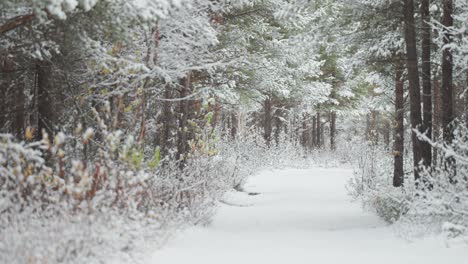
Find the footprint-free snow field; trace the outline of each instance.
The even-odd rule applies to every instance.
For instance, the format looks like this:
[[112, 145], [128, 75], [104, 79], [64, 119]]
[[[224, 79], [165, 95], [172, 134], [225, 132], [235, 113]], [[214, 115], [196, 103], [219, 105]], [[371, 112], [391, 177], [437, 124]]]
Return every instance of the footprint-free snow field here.
[[341, 264], [382, 264], [387, 263], [396, 264], [429, 264], [433, 263], [468, 264], [468, 249], [464, 246], [448, 247], [442, 239], [431, 237], [410, 242], [396, 235], [392, 228], [371, 213], [364, 213], [358, 203], [351, 203], [344, 185], [353, 173], [350, 169], [315, 168], [306, 170], [266, 171], [252, 178], [246, 186], [248, 191], [261, 193], [256, 196], [249, 196], [244, 193], [234, 193], [226, 197], [226, 201], [217, 212], [212, 223], [204, 227], [198, 227], [183, 231], [167, 243], [163, 248], [152, 255], [150, 263], [161, 264], [227, 264], [231, 263], [240, 264], [284, 263], [291, 264], [305, 263], [310, 264], [332, 263]]

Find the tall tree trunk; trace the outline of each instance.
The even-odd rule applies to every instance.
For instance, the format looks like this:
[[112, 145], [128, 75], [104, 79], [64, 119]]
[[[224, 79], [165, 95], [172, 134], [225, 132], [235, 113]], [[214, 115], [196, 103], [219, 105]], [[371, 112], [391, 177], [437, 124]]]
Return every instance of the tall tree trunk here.
[[[442, 105], [443, 111], [442, 115], [443, 137], [446, 144], [451, 144], [453, 139], [453, 130], [451, 124], [454, 118], [453, 103], [453, 58], [451, 50], [447, 45], [452, 44], [452, 35], [448, 30], [444, 29], [443, 35], [444, 35], [443, 41], [444, 45], [443, 49], [442, 68]], [[452, 16], [453, 12], [453, 0], [443, 0], [443, 19], [442, 23], [444, 27], [453, 27], [453, 20]], [[455, 161], [452, 157], [448, 157], [445, 163], [448, 171]]]
[[146, 91], [145, 87], [143, 87], [141, 92], [141, 96], [140, 101], [141, 99], [140, 108], [140, 129], [138, 139], [138, 143], [143, 143], [145, 139], [146, 129]]
[[[179, 118], [178, 133], [177, 156], [177, 160], [181, 161], [185, 160], [188, 149], [188, 142], [187, 131], [189, 111], [189, 101], [186, 99], [182, 99], [179, 103]], [[180, 87], [181, 85], [180, 92], [180, 98], [184, 98], [188, 96], [190, 92], [191, 78], [190, 73], [180, 81]], [[181, 162], [181, 166], [183, 166], [185, 162]]]
[[6, 85], [0, 82], [0, 94], [4, 95], [5, 96], [0, 96], [0, 133], [6, 133], [6, 108], [7, 99], [6, 96], [7, 92], [6, 89]]
[[374, 110], [371, 110], [366, 116], [366, 133], [365, 138], [367, 142], [373, 145], [377, 145], [378, 143], [378, 137], [377, 124], [378, 112]]
[[49, 139], [52, 139], [53, 133], [53, 126], [52, 121], [54, 116], [52, 103], [50, 81], [50, 76], [51, 67], [48, 62], [41, 61], [36, 63], [37, 79], [37, 97], [38, 95], [37, 104], [38, 120], [36, 137], [37, 141], [42, 139], [42, 133], [44, 132], [48, 133]]
[[[434, 115], [433, 124], [433, 138], [436, 140], [440, 140], [440, 138], [442, 134], [442, 111], [443, 113], [442, 104], [442, 98], [440, 82], [437, 77], [433, 79], [434, 102], [434, 106], [433, 117]], [[433, 153], [433, 161], [434, 165], [437, 165], [438, 161], [438, 150], [434, 148]]]
[[219, 122], [221, 111], [221, 104], [220, 104], [218, 99], [216, 98], [214, 107], [213, 108], [213, 117], [211, 118], [211, 122], [210, 124], [212, 128], [212, 133], [215, 130]]
[[161, 152], [164, 155], [168, 155], [172, 146], [172, 136], [173, 124], [172, 126], [173, 119], [172, 102], [168, 100], [172, 99], [172, 88], [170, 84], [165, 84], [164, 97], [166, 99], [163, 103], [162, 116], [162, 131], [159, 144], [160, 144]]
[[374, 146], [378, 145], [379, 141], [378, 121], [378, 119], [379, 114], [377, 111], [373, 110], [371, 111], [370, 120], [370, 140], [373, 146], [374, 144]]
[[336, 149], [336, 112], [332, 111], [330, 114], [330, 149], [333, 151], [337, 150]]
[[366, 142], [370, 142], [371, 138], [371, 115], [372, 114], [368, 113], [366, 115], [366, 123], [365, 140]]
[[304, 149], [306, 149], [308, 145], [309, 135], [308, 126], [308, 122], [307, 124], [308, 119], [306, 114], [303, 114], [302, 123], [302, 128], [301, 145], [302, 145]]
[[10, 62], [6, 55], [0, 62], [0, 91], [0, 133], [5, 133], [9, 132], [7, 125], [10, 108], [9, 110], [9, 102], [12, 98], [9, 94], [12, 77], [12, 70], [13, 66]]
[[25, 104], [24, 83], [20, 80], [18, 80], [15, 86], [14, 97], [15, 97], [14, 104], [14, 112], [13, 129], [13, 133], [17, 138], [22, 139], [24, 135], [25, 113]]
[[238, 122], [239, 124], [238, 118], [236, 112], [232, 111], [230, 119], [231, 119], [231, 123], [230, 134], [232, 139], [235, 139], [237, 135], [238, 131]]
[[[450, 124], [453, 120], [453, 63], [452, 65], [453, 57], [451, 51], [446, 45], [448, 45], [452, 42], [452, 38], [451, 33], [444, 29], [444, 40], [443, 38], [444, 43], [442, 63], [442, 110], [443, 108], [442, 117], [442, 124], [444, 132], [444, 138], [447, 143], [450, 143], [452, 139], [452, 132], [450, 128]], [[453, 17], [452, 19], [453, 5], [452, 0], [443, 0], [443, 24], [445, 27], [449, 27], [453, 26]]]
[[321, 124], [320, 127], [320, 147], [323, 148], [325, 147], [325, 143], [326, 143], [324, 139], [325, 137], [325, 132], [324, 134], [325, 129], [324, 124]]
[[[416, 44], [416, 38], [414, 14], [414, 4], [413, 0], [404, 0], [404, 23], [405, 25], [404, 34], [406, 45], [406, 63], [408, 74], [410, 97], [410, 116], [412, 129], [420, 129], [420, 125], [422, 124], [421, 111], [421, 103], [420, 86], [418, 66], [418, 58]], [[420, 177], [419, 168], [419, 163], [422, 158], [422, 154], [421, 143], [417, 137], [416, 133], [412, 132], [412, 136], [414, 169], [414, 176], [417, 181]]]
[[466, 73], [465, 88], [463, 92], [464, 96], [464, 119], [465, 125], [468, 129], [468, 72]]
[[280, 141], [281, 130], [283, 126], [283, 122], [281, 118], [282, 114], [282, 113], [281, 109], [277, 109], [275, 112], [274, 118], [275, 122], [275, 130], [274, 134], [275, 140], [276, 145], [279, 145]]
[[391, 123], [389, 119], [387, 118], [385, 118], [384, 123], [384, 130], [383, 132], [384, 144], [387, 150], [388, 149], [389, 149], [390, 144], [391, 130]]
[[[421, 35], [422, 41], [421, 45], [422, 49], [422, 81], [423, 93], [422, 97], [423, 105], [423, 124], [421, 128], [429, 139], [432, 139], [432, 98], [431, 75], [431, 40], [430, 11], [429, 7], [430, 3], [430, 0], [421, 0], [421, 10], [422, 30]], [[423, 141], [421, 143], [423, 163], [425, 167], [430, 167], [432, 163], [432, 148], [429, 142]]]
[[317, 119], [315, 114], [312, 119], [312, 130], [311, 135], [312, 133], [312, 146], [313, 148], [317, 148], [318, 147], [317, 142]]
[[321, 136], [322, 132], [321, 121], [321, 117], [320, 112], [317, 112], [316, 117], [316, 143], [318, 148], [321, 148], [322, 146]]
[[404, 182], [404, 161], [403, 157], [404, 153], [404, 85], [402, 77], [403, 73], [403, 66], [400, 60], [396, 62], [395, 90], [395, 113], [394, 148], [393, 146], [394, 162], [393, 186], [398, 187], [402, 186]]
[[272, 127], [272, 101], [271, 97], [268, 97], [264, 102], [264, 138], [268, 146], [269, 146], [271, 141]]

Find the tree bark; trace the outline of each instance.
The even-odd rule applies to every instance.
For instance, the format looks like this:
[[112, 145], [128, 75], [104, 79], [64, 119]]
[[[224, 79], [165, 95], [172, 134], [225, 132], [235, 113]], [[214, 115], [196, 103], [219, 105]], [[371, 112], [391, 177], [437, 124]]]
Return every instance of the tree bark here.
[[[423, 124], [421, 128], [429, 139], [432, 139], [432, 98], [431, 75], [431, 39], [430, 12], [429, 8], [430, 0], [421, 0], [421, 14], [422, 30], [421, 35], [422, 41], [421, 45], [422, 49], [422, 81], [423, 93], [422, 97], [423, 105]], [[429, 142], [423, 141], [421, 143], [423, 163], [425, 167], [430, 167], [432, 163], [432, 148]]]
[[50, 74], [51, 68], [49, 63], [41, 61], [36, 63], [37, 79], [37, 95], [38, 97], [37, 104], [38, 120], [36, 138], [37, 140], [41, 140], [43, 136], [43, 132], [47, 133], [50, 139], [52, 139], [53, 133], [53, 128], [52, 120], [54, 120], [54, 113], [52, 103], [50, 81]]
[[[188, 144], [187, 131], [189, 111], [189, 101], [186, 99], [182, 99], [179, 103], [179, 118], [178, 133], [177, 156], [177, 160], [184, 161], [187, 153], [188, 153]], [[180, 84], [181, 88], [180, 93], [180, 98], [184, 98], [188, 96], [190, 92], [191, 78], [190, 73], [181, 80]], [[184, 162], [181, 162], [181, 166], [184, 166]]]
[[274, 136], [276, 145], [279, 145], [281, 139], [280, 139], [282, 127], [283, 127], [283, 122], [281, 119], [281, 115], [282, 111], [279, 109], [278, 108], [275, 112], [274, 118], [275, 122], [275, 129]]
[[333, 151], [337, 150], [336, 149], [336, 112], [332, 111], [330, 114], [330, 149]]
[[366, 116], [366, 123], [365, 140], [367, 142], [369, 142], [371, 138], [371, 117], [370, 113], [367, 113]]
[[143, 87], [141, 93], [142, 93], [140, 99], [140, 129], [138, 139], [138, 143], [143, 143], [145, 139], [146, 129], [146, 91], [145, 87]]
[[[445, 144], [450, 145], [453, 139], [453, 129], [451, 124], [454, 119], [453, 102], [453, 58], [451, 50], [447, 45], [452, 44], [452, 36], [448, 29], [444, 29], [443, 34], [443, 41], [444, 45], [443, 49], [442, 68], [442, 109], [443, 107], [442, 117], [443, 137]], [[453, 20], [452, 16], [453, 12], [453, 0], [443, 0], [443, 19], [442, 23], [444, 27], [448, 28], [453, 26]], [[453, 166], [454, 161], [453, 157], [447, 157], [445, 160], [445, 166], [446, 170], [451, 170]]]
[[10, 112], [9, 114], [10, 109], [9, 105], [12, 100], [11, 96], [9, 92], [10, 91], [9, 86], [10, 88], [11, 80], [13, 79], [12, 75], [13, 69], [12, 71], [13, 66], [9, 59], [5, 56], [0, 63], [1, 68], [0, 77], [0, 133], [6, 133], [10, 132], [7, 126], [9, 120]]
[[[444, 140], [449, 144], [452, 140], [452, 132], [450, 128], [450, 125], [453, 120], [453, 67], [452, 63], [453, 57], [450, 49], [445, 46], [452, 42], [452, 37], [450, 33], [446, 30], [444, 30], [444, 43], [442, 63], [442, 110], [443, 108], [442, 117], [442, 123], [444, 134], [443, 132]], [[449, 27], [453, 26], [453, 20], [452, 15], [453, 7], [452, 0], [444, 0], [443, 5], [443, 24], [445, 27]]]
[[317, 148], [318, 147], [317, 142], [317, 119], [315, 114], [312, 119], [312, 130], [311, 135], [312, 133], [312, 146], [313, 148]]
[[0, 133], [6, 133], [6, 106], [6, 94], [7, 94], [6, 90], [6, 86], [1, 83], [0, 81], [0, 93], [5, 96], [0, 96]]
[[321, 138], [322, 132], [321, 121], [321, 116], [320, 112], [317, 112], [316, 117], [316, 140], [317, 148], [321, 148], [322, 146], [322, 142]]
[[[408, 73], [410, 96], [410, 116], [412, 129], [420, 129], [420, 125], [422, 124], [421, 111], [421, 103], [420, 86], [418, 66], [418, 58], [416, 44], [416, 38], [414, 14], [414, 4], [413, 0], [404, 0], [404, 23], [405, 25], [404, 34], [406, 45], [406, 65]], [[422, 154], [421, 143], [417, 137], [416, 133], [412, 132], [413, 155], [414, 169], [414, 176], [417, 181], [420, 177], [419, 168], [419, 164], [422, 158]]]
[[[434, 102], [433, 117], [434, 117], [433, 122], [433, 138], [436, 140], [440, 140], [441, 134], [442, 136], [442, 111], [443, 113], [442, 104], [442, 98], [441, 91], [440, 82], [437, 77], [433, 79]], [[435, 149], [433, 151], [433, 163], [435, 166], [439, 162], [438, 155], [439, 150]]]
[[403, 73], [403, 66], [401, 61], [396, 61], [395, 92], [395, 110], [394, 143], [393, 151], [394, 157], [393, 187], [401, 187], [404, 182], [404, 161], [403, 157], [404, 153], [404, 85], [402, 77]]
[[161, 153], [164, 155], [168, 155], [172, 146], [171, 138], [172, 136], [172, 128], [173, 128], [172, 124], [173, 120], [172, 103], [168, 99], [172, 99], [172, 88], [170, 84], [165, 85], [164, 97], [166, 101], [163, 102], [162, 117], [162, 129], [161, 138], [159, 143], [161, 148]]
[[232, 139], [235, 139], [237, 135], [238, 131], [238, 120], [237, 116], [235, 112], [232, 112], [231, 115], [231, 123], [230, 134]]
[[307, 128], [307, 118], [305, 114], [303, 114], [302, 119], [302, 131], [301, 140], [301, 144], [305, 149], [307, 146], [308, 141]]
[[388, 150], [390, 146], [391, 128], [391, 124], [389, 119], [387, 118], [385, 118], [384, 124], [384, 128], [383, 135], [385, 148]]
[[26, 100], [24, 92], [24, 84], [21, 80], [17, 80], [15, 87], [14, 95], [15, 99], [13, 103], [14, 107], [14, 119], [12, 129], [13, 129], [13, 133], [18, 139], [22, 139], [24, 136], [25, 113], [25, 100]]
[[379, 141], [378, 121], [378, 119], [379, 114], [377, 111], [373, 110], [372, 109], [370, 120], [371, 120], [370, 127], [370, 140], [373, 146], [374, 144], [374, 146], [378, 145]]
[[267, 145], [269, 146], [271, 142], [272, 126], [272, 101], [270, 97], [268, 97], [264, 102], [264, 138]]
[[466, 78], [465, 85], [466, 87], [464, 91], [464, 97], [463, 95], [464, 101], [464, 117], [465, 127], [467, 127], [468, 129], [468, 71], [466, 74]]
[[325, 147], [325, 142], [324, 138], [325, 138], [324, 128], [324, 124], [321, 124], [320, 127], [320, 147], [323, 148]]

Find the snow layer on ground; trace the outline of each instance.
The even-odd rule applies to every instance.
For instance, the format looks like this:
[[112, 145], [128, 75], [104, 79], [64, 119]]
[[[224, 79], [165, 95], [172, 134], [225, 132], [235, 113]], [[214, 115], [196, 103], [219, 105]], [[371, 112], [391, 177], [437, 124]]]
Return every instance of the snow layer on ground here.
[[395, 235], [392, 228], [372, 214], [363, 212], [359, 205], [350, 202], [344, 186], [353, 172], [348, 169], [327, 169], [317, 168], [307, 170], [267, 171], [251, 179], [247, 186], [247, 190], [262, 193], [256, 196], [249, 196], [244, 193], [232, 193], [226, 197], [226, 204], [222, 205], [212, 223], [206, 227], [197, 227], [180, 233], [164, 247], [152, 255], [148, 263], [168, 264], [197, 263], [209, 264], [220, 263], [226, 264], [233, 263], [288, 263], [293, 264], [302, 263], [373, 264], [396, 263], [403, 264], [434, 263], [468, 264], [468, 251], [465, 246], [448, 247], [441, 238], [430, 237], [412, 242], [407, 241]]

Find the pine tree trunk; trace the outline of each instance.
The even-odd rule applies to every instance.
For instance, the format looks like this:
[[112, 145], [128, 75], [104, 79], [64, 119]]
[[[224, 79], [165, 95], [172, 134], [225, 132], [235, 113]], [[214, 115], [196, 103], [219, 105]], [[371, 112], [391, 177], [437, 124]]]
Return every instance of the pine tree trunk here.
[[312, 119], [312, 133], [311, 131], [312, 137], [312, 146], [313, 148], [317, 148], [318, 147], [317, 142], [317, 122], [316, 115], [314, 115]]
[[280, 141], [281, 130], [283, 126], [283, 122], [281, 118], [281, 110], [279, 109], [278, 108], [275, 112], [274, 118], [275, 122], [275, 130], [274, 134], [275, 140], [276, 145], [279, 145]]
[[[448, 143], [450, 143], [452, 139], [452, 132], [450, 128], [450, 124], [453, 120], [453, 67], [452, 63], [453, 57], [450, 49], [445, 47], [443, 48], [442, 68], [442, 110], [443, 108], [442, 117], [442, 124], [444, 132], [444, 140]], [[452, 0], [444, 0], [443, 2], [444, 6], [443, 11], [443, 26], [449, 27], [453, 25], [452, 11], [453, 7], [452, 4]], [[444, 30], [444, 45], [449, 45], [452, 41], [452, 37], [450, 33]]]
[[320, 122], [321, 118], [320, 112], [317, 112], [316, 119], [316, 143], [318, 148], [321, 148], [322, 146], [322, 142], [321, 137], [322, 133], [321, 120]]
[[394, 162], [393, 185], [395, 187], [399, 187], [403, 185], [404, 181], [404, 161], [403, 157], [404, 153], [404, 85], [402, 77], [403, 73], [403, 66], [401, 61], [397, 61], [396, 63], [395, 90], [395, 119], [394, 142], [393, 152], [394, 156]]
[[52, 104], [52, 100], [50, 90], [50, 67], [49, 63], [45, 62], [36, 62], [37, 80], [37, 97], [38, 95], [37, 104], [38, 120], [36, 137], [37, 141], [42, 139], [42, 133], [44, 132], [48, 133], [49, 139], [52, 139], [53, 133], [52, 127], [53, 127], [52, 121], [54, 116]]
[[[440, 138], [442, 134], [442, 111], [443, 113], [442, 104], [442, 98], [441, 91], [440, 82], [438, 78], [434, 78], [433, 83], [434, 98], [433, 125], [433, 138], [436, 140], [440, 140]], [[433, 164], [437, 166], [438, 160], [438, 150], [434, 148], [433, 155]]]
[[0, 133], [6, 133], [6, 105], [7, 101], [6, 96], [7, 92], [6, 89], [6, 85], [4, 85], [0, 80], [0, 94], [4, 95], [5, 96], [0, 96]]
[[[184, 166], [184, 161], [188, 152], [188, 142], [187, 131], [189, 111], [189, 100], [183, 99], [179, 103], [179, 118], [178, 133], [177, 156], [177, 160], [182, 161], [180, 166]], [[191, 79], [190, 73], [180, 81], [180, 87], [181, 85], [180, 92], [180, 98], [185, 98], [189, 95], [190, 91]]]
[[369, 142], [371, 138], [371, 115], [372, 114], [368, 113], [366, 115], [366, 123], [365, 140], [367, 142]]
[[379, 141], [379, 135], [378, 126], [377, 121], [378, 123], [378, 117], [379, 113], [377, 111], [373, 110], [371, 112], [370, 122], [371, 120], [370, 127], [370, 140], [373, 146], [374, 144], [374, 146], [378, 145]]
[[465, 125], [468, 129], [468, 72], [467, 71], [466, 76], [465, 87], [466, 85], [464, 92], [464, 119]]
[[324, 148], [326, 143], [325, 140], [325, 129], [324, 124], [321, 124], [320, 129], [320, 138], [321, 148]]
[[391, 130], [391, 125], [390, 120], [386, 118], [384, 122], [384, 130], [383, 134], [384, 140], [384, 144], [386, 149], [389, 149], [390, 144]]
[[272, 127], [272, 101], [270, 97], [268, 97], [264, 102], [264, 138], [267, 145], [269, 146], [271, 141]]
[[[414, 4], [413, 0], [404, 0], [404, 23], [405, 25], [404, 34], [406, 45], [406, 65], [408, 73], [410, 96], [410, 116], [412, 129], [419, 129], [422, 123], [421, 112], [421, 101], [419, 77], [418, 64], [418, 58], [416, 44], [416, 38], [414, 14]], [[414, 176], [417, 181], [420, 177], [419, 170], [419, 163], [422, 158], [422, 151], [420, 142], [415, 132], [413, 132], [411, 137], [412, 139], [413, 148]]]
[[336, 112], [332, 111], [330, 114], [330, 149], [333, 151], [337, 150], [336, 149]]
[[9, 94], [9, 87], [11, 83], [12, 66], [9, 61], [6, 55], [0, 62], [1, 69], [0, 67], [1, 74], [0, 77], [0, 133], [5, 133], [9, 132], [7, 126], [8, 119], [9, 113], [9, 98], [11, 101], [11, 97]]
[[237, 134], [238, 130], [238, 120], [237, 116], [235, 112], [232, 112], [231, 115], [231, 123], [230, 134], [232, 139], [236, 139]]
[[162, 121], [162, 131], [159, 144], [160, 144], [161, 152], [164, 155], [168, 155], [172, 146], [171, 139], [172, 135], [172, 131], [173, 125], [172, 127], [173, 117], [172, 106], [172, 102], [168, 101], [168, 100], [172, 99], [172, 88], [169, 84], [165, 84], [164, 97], [167, 100], [163, 102]]
[[307, 145], [307, 119], [305, 115], [306, 114], [303, 114], [302, 119], [302, 131], [301, 140], [301, 144], [305, 149]]
[[212, 131], [213, 132], [216, 128], [218, 124], [220, 118], [221, 110], [221, 104], [220, 104], [218, 99], [216, 98], [214, 107], [213, 112], [213, 117], [212, 117], [210, 125], [211, 125]]
[[[431, 75], [431, 33], [429, 4], [430, 0], [421, 0], [421, 8], [422, 30], [421, 35], [422, 41], [421, 45], [422, 49], [422, 81], [423, 93], [422, 97], [423, 107], [423, 124], [421, 128], [429, 139], [432, 139], [432, 98]], [[430, 167], [432, 163], [432, 148], [429, 142], [423, 141], [421, 143], [423, 163], [425, 167]]]
[[143, 87], [141, 92], [142, 92], [140, 100], [140, 118], [141, 116], [140, 123], [140, 129], [139, 133], [138, 140], [137, 140], [140, 144], [144, 142], [145, 138], [146, 130], [146, 94], [145, 87]]
[[[453, 129], [451, 124], [454, 119], [453, 102], [453, 58], [451, 50], [446, 46], [452, 43], [452, 38], [451, 33], [444, 29], [443, 35], [444, 35], [443, 43], [444, 41], [442, 64], [442, 110], [443, 108], [442, 117], [443, 138], [446, 144], [451, 145], [453, 138]], [[453, 0], [443, 0], [443, 19], [442, 23], [445, 27], [449, 27], [453, 26], [453, 20], [452, 16], [453, 12]], [[445, 161], [445, 165], [447, 170], [453, 169], [454, 158], [448, 157]]]
[[14, 94], [15, 99], [13, 103], [14, 107], [14, 118], [12, 127], [13, 131], [13, 133], [18, 139], [22, 139], [24, 135], [25, 113], [25, 100], [26, 100], [24, 92], [24, 83], [19, 80], [16, 82]]

